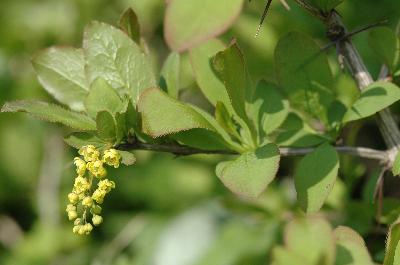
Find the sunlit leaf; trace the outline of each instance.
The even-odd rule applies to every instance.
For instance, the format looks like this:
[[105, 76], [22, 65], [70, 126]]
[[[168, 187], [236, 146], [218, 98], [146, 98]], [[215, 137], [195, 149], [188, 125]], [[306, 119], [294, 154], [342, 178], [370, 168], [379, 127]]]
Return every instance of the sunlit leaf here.
[[165, 86], [165, 89], [171, 97], [176, 98], [178, 98], [178, 95], [180, 87], [180, 57], [179, 53], [171, 52], [165, 61], [161, 71], [161, 87]]
[[69, 127], [80, 130], [96, 130], [96, 125], [94, 121], [86, 115], [68, 110], [60, 106], [40, 101], [28, 100], [20, 100], [22, 101], [17, 101], [5, 103], [2, 108], [0, 112], [25, 112], [30, 114], [37, 118], [47, 121], [52, 122], [56, 122], [61, 123]]
[[178, 51], [183, 51], [197, 45], [202, 42], [207, 40], [220, 34], [227, 30], [231, 25], [242, 9], [243, 0], [222, 0], [218, 1], [210, 0], [204, 0], [200, 1], [196, 0], [174, 0], [168, 4], [165, 16], [164, 25], [164, 30], [165, 38], [169, 47], [173, 50]]

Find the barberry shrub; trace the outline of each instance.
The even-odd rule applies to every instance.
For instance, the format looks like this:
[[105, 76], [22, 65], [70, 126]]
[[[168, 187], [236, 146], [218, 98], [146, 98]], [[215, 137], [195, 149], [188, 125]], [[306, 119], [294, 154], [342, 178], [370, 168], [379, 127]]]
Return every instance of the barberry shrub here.
[[[273, 251], [273, 265], [305, 264], [314, 265], [375, 264], [362, 237], [351, 228], [342, 226], [333, 229], [324, 216], [316, 214], [323, 206], [338, 180], [340, 161], [339, 152], [380, 160], [383, 168], [382, 175], [391, 168], [394, 175], [400, 175], [400, 157], [396, 154], [400, 145], [395, 131], [383, 131], [389, 149], [385, 151], [337, 145], [345, 126], [355, 121], [378, 114], [383, 128], [392, 128], [389, 107], [400, 99], [400, 88], [395, 84], [400, 75], [400, 39], [394, 30], [383, 27], [370, 30], [370, 45], [384, 66], [385, 76], [375, 82], [362, 83], [358, 72], [354, 60], [361, 59], [348, 53], [352, 48], [344, 28], [334, 8], [343, 1], [322, 0], [294, 1], [326, 23], [329, 29], [338, 27], [344, 31], [331, 38], [362, 90], [356, 93], [334, 87], [334, 72], [323, 48], [306, 33], [290, 32], [281, 37], [275, 48], [275, 76], [265, 80], [252, 80], [239, 41], [233, 40], [228, 44], [216, 38], [233, 24], [243, 5], [244, 0], [230, 0], [216, 6], [212, 0], [201, 1], [175, 0], [168, 3], [164, 24], [165, 41], [171, 50], [158, 74], [154, 69], [146, 40], [140, 34], [140, 26], [135, 12], [130, 8], [122, 14], [117, 27], [95, 21], [89, 24], [84, 31], [82, 48], [54, 47], [43, 51], [34, 57], [33, 64], [41, 84], [62, 106], [34, 100], [9, 102], [3, 106], [2, 112], [26, 112], [42, 120], [60, 123], [76, 131], [65, 137], [65, 142], [78, 150], [80, 157], [74, 159], [77, 174], [67, 207], [68, 218], [74, 222], [73, 231], [78, 234], [89, 234], [93, 227], [103, 222], [100, 205], [111, 189], [116, 188], [115, 182], [106, 178], [106, 166], [133, 165], [135, 161], [132, 151], [141, 149], [168, 152], [178, 155], [207, 154], [227, 154], [231, 159], [219, 163], [215, 169], [216, 175], [229, 190], [245, 200], [255, 200], [276, 177], [283, 156], [304, 155], [295, 170], [294, 179], [298, 205], [303, 212], [286, 225], [283, 246], [276, 246]], [[190, 67], [197, 84], [204, 96], [213, 107], [212, 113], [180, 98], [182, 67]], [[396, 216], [389, 224], [384, 265], [400, 264], [399, 223]], [[182, 57], [190, 58], [190, 64], [182, 64]]]

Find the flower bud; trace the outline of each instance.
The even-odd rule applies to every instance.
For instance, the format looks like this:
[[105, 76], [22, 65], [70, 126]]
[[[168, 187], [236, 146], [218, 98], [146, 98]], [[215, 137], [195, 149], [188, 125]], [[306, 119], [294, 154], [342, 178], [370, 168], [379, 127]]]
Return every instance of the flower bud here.
[[76, 211], [70, 211], [69, 210], [68, 215], [69, 220], [75, 220], [77, 217], [78, 216]]
[[88, 196], [86, 197], [82, 200], [82, 205], [87, 207], [91, 207], [93, 203], [93, 201], [91, 197]]
[[79, 196], [76, 194], [72, 192], [68, 194], [68, 198], [70, 203], [75, 204], [79, 201]]
[[96, 226], [100, 225], [103, 221], [103, 220], [102, 216], [98, 215], [93, 215], [92, 220], [93, 224]]

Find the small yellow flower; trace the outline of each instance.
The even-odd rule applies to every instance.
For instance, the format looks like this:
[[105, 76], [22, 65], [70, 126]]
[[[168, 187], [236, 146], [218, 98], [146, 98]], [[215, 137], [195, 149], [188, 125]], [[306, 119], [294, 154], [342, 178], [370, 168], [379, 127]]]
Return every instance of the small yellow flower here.
[[77, 234], [79, 232], [80, 226], [79, 225], [75, 225], [73, 228], [73, 233]]
[[76, 220], [75, 218], [74, 225], [77, 226], [81, 223], [82, 219], [81, 218], [77, 218]]
[[74, 186], [73, 189], [74, 193], [78, 194], [78, 195], [90, 189], [90, 184], [86, 178], [79, 176], [75, 178]]
[[83, 225], [79, 225], [78, 228], [78, 234], [80, 235], [84, 235], [86, 232], [85, 226]]
[[87, 167], [91, 174], [95, 176], [96, 177], [100, 178], [105, 177], [107, 172], [106, 171], [103, 165], [103, 162], [99, 160], [95, 160], [95, 161], [88, 162]]
[[102, 216], [98, 215], [93, 215], [92, 220], [93, 224], [96, 226], [100, 225], [103, 221], [103, 220]]
[[66, 212], [75, 211], [77, 210], [75, 209], [77, 209], [75, 205], [72, 204], [68, 204], [66, 208]]
[[120, 154], [117, 150], [113, 149], [107, 149], [109, 150], [105, 150], [103, 156], [103, 162], [110, 166], [113, 166], [114, 168], [118, 168], [120, 164], [121, 155]]
[[94, 200], [99, 204], [103, 203], [105, 195], [106, 195], [106, 191], [98, 188], [98, 189], [95, 190], [92, 196], [93, 201]]
[[106, 193], [110, 192], [111, 190], [111, 189], [115, 188], [115, 182], [113, 181], [107, 180], [109, 179], [106, 179], [99, 181], [98, 185], [99, 189], [103, 189], [102, 190], [106, 191]]
[[82, 205], [87, 207], [91, 207], [93, 203], [93, 201], [91, 197], [88, 196], [86, 197], [82, 200]]
[[77, 217], [78, 216], [76, 211], [68, 211], [68, 216], [69, 220], [75, 220]]
[[88, 162], [98, 160], [99, 156], [100, 156], [100, 152], [97, 150], [95, 146], [91, 145], [87, 145], [82, 147], [81, 147], [78, 153], [84, 157], [84, 160]]
[[93, 226], [89, 223], [86, 223], [84, 226], [86, 236], [87, 235], [93, 230]]
[[79, 196], [76, 194], [72, 192], [68, 194], [68, 198], [70, 203], [75, 204], [79, 201]]
[[85, 174], [87, 165], [86, 166], [86, 162], [82, 159], [78, 157], [75, 157], [74, 159], [74, 163], [76, 167], [76, 171], [79, 176], [83, 176]]

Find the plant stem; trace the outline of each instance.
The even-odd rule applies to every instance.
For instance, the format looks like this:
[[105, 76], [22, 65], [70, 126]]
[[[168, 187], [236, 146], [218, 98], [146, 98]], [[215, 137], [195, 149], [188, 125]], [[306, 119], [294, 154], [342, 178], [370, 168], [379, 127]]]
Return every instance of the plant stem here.
[[[362, 90], [374, 82], [374, 81], [367, 69], [361, 57], [349, 38], [338, 40], [341, 54], [342, 53], [349, 69], [350, 73], [357, 83], [360, 90]], [[400, 131], [392, 114], [389, 108], [386, 108], [378, 113], [377, 119], [378, 126], [387, 145], [391, 153], [394, 153], [400, 150]], [[328, 13], [324, 13], [313, 7], [303, 0], [295, 0], [296, 3], [320, 20], [327, 26], [328, 31], [333, 30], [339, 26], [343, 29], [345, 35], [346, 33], [346, 29], [341, 20], [340, 16], [334, 10]]]
[[[145, 143], [138, 141], [134, 143], [124, 144], [117, 146], [117, 149], [124, 150], [142, 150], [172, 153], [179, 156], [183, 156], [199, 154], [210, 154], [233, 155], [238, 155], [238, 153], [233, 151], [225, 150], [204, 150], [181, 145], [177, 144], [153, 144]], [[384, 151], [361, 147], [339, 146], [334, 148], [340, 153], [347, 154], [364, 158], [376, 160], [380, 161], [382, 163], [387, 163], [389, 159], [388, 153]], [[309, 154], [315, 150], [315, 148], [280, 148], [280, 152], [281, 156], [296, 156]]]

